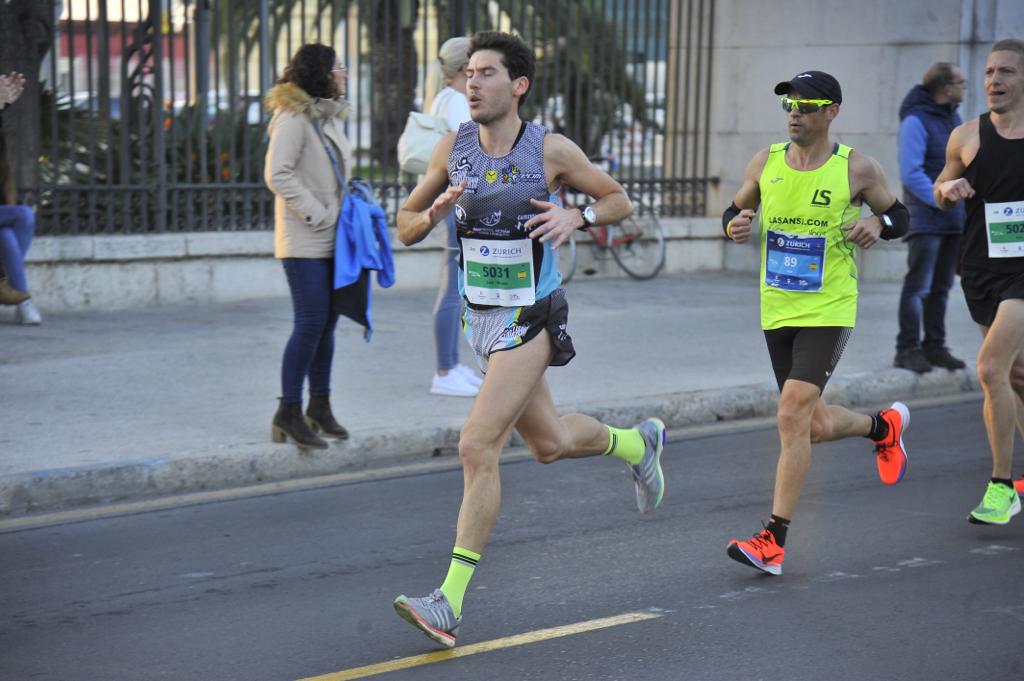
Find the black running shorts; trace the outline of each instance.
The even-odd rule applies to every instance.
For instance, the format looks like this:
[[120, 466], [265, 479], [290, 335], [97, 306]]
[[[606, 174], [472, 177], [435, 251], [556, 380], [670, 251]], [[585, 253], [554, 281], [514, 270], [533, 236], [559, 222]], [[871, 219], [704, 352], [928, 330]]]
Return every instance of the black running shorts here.
[[961, 284], [972, 319], [978, 324], [988, 327], [993, 323], [999, 304], [1005, 299], [1024, 299], [1024, 271], [1016, 273], [994, 273], [987, 270], [963, 266], [961, 273]]
[[465, 306], [463, 316], [463, 329], [468, 342], [475, 354], [479, 368], [486, 374], [489, 356], [494, 353], [515, 348], [531, 340], [546, 328], [549, 333], [555, 351], [549, 366], [561, 366], [567, 364], [576, 354], [571, 338], [567, 332], [568, 305], [564, 290], [560, 288], [528, 307], [491, 307], [480, 310]]
[[840, 358], [852, 333], [852, 327], [831, 327], [783, 327], [764, 331], [766, 342], [780, 392], [786, 380], [791, 379], [803, 381], [818, 386], [819, 390], [823, 390]]

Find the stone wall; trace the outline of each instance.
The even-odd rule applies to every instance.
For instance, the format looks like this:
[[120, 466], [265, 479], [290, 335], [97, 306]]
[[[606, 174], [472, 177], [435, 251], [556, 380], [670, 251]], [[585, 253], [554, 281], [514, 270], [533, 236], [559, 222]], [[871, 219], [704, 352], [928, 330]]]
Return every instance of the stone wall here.
[[[273, 257], [273, 234], [269, 232], [243, 233], [191, 233], [164, 235], [37, 237], [28, 255], [27, 274], [36, 303], [45, 311], [71, 309], [118, 309], [137, 306], [197, 302], [227, 302], [257, 297], [287, 295], [287, 286], [279, 263]], [[666, 273], [722, 269], [725, 265], [725, 245], [717, 218], [698, 219], [664, 219], [662, 223], [666, 236]], [[408, 249], [395, 240], [392, 245], [395, 258], [397, 288], [431, 288], [439, 285], [442, 256], [441, 230], [435, 230], [426, 241]], [[610, 258], [594, 260], [588, 237], [581, 236], [578, 241], [579, 262], [576, 278], [625, 276]], [[595, 269], [594, 275], [583, 274], [583, 269]]]

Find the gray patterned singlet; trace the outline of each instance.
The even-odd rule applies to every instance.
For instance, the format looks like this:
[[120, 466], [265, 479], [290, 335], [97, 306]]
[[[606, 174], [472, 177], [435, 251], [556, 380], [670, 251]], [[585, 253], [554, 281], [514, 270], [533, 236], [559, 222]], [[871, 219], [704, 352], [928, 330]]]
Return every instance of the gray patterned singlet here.
[[[454, 208], [458, 236], [460, 240], [465, 237], [500, 240], [521, 239], [527, 237], [529, 231], [523, 224], [540, 211], [530, 204], [530, 198], [549, 202], [550, 196], [545, 175], [543, 146], [547, 128], [531, 123], [525, 123], [525, 128], [509, 153], [501, 157], [492, 157], [485, 154], [479, 145], [479, 125], [471, 120], [460, 125], [448, 162], [449, 181], [454, 186], [466, 179], [467, 186]], [[562, 282], [555, 260], [547, 243], [533, 242], [533, 259], [537, 301], [548, 295]], [[459, 291], [464, 296], [464, 264], [460, 254]]]

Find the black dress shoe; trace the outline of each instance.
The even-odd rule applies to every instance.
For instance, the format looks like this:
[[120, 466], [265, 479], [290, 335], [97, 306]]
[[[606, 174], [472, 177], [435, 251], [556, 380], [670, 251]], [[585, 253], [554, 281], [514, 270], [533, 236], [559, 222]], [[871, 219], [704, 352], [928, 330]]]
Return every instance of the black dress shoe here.
[[894, 361], [894, 366], [898, 368], [904, 368], [920, 374], [926, 373], [932, 370], [932, 364], [925, 356], [923, 352], [920, 348], [913, 348], [897, 352]]
[[939, 348], [926, 348], [923, 352], [924, 356], [931, 365], [953, 371], [965, 368], [966, 364], [961, 360], [951, 355], [948, 349], [944, 346]]

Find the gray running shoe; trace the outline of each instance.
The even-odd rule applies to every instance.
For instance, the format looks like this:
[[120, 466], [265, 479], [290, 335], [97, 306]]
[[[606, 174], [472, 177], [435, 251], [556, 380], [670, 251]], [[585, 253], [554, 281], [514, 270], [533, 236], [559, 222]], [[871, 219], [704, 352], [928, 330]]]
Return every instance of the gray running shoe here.
[[665, 441], [666, 427], [660, 419], [650, 417], [636, 426], [643, 437], [646, 445], [643, 459], [637, 464], [629, 466], [633, 476], [635, 485], [638, 510], [643, 513], [649, 513], [659, 506], [664, 494], [664, 477], [660, 463], [660, 459]]
[[398, 615], [420, 630], [436, 642], [448, 648], [453, 648], [462, 618], [456, 616], [447, 598], [440, 589], [436, 589], [430, 594], [423, 597], [409, 598], [403, 595], [398, 596], [393, 603], [394, 608]]

